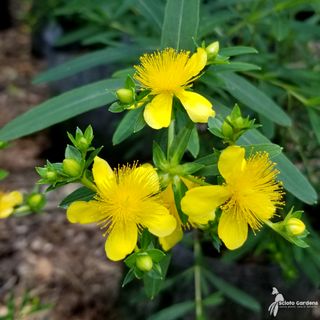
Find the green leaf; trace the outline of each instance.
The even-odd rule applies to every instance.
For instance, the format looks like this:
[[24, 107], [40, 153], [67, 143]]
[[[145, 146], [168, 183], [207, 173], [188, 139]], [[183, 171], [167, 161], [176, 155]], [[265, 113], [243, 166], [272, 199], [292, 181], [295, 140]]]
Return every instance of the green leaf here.
[[171, 320], [180, 319], [194, 309], [194, 301], [187, 301], [179, 303], [178, 303], [166, 308], [165, 308], [148, 318], [148, 320]]
[[156, 279], [149, 277], [147, 273], [143, 278], [145, 290], [146, 293], [149, 298], [152, 299], [157, 295], [161, 288], [165, 278], [170, 262], [171, 257], [168, 253], [159, 263], [161, 267], [163, 279]]
[[3, 169], [0, 169], [0, 181], [4, 179], [8, 176], [9, 172]]
[[187, 146], [187, 150], [190, 151], [190, 152], [195, 159], [198, 155], [200, 150], [200, 143], [199, 138], [198, 131], [196, 126], [195, 125], [191, 132], [190, 138]]
[[262, 152], [264, 151], [268, 153], [270, 158], [272, 159], [281, 154], [283, 148], [276, 144], [268, 143], [264, 143], [266, 144], [261, 144], [243, 145], [243, 146], [246, 150], [246, 155], [249, 156], [257, 152]]
[[189, 175], [199, 171], [201, 169], [206, 165], [201, 164], [197, 162], [191, 162], [189, 163], [185, 163], [179, 166], [181, 169], [183, 175]]
[[178, 164], [182, 158], [185, 152], [188, 145], [192, 130], [193, 130], [194, 125], [192, 124], [187, 124], [178, 134], [174, 139], [169, 151], [170, 157], [170, 162], [173, 164]]
[[141, 116], [143, 113], [144, 108], [137, 108], [139, 109], [134, 109], [127, 112], [119, 124], [113, 136], [112, 141], [114, 145], [121, 143], [123, 141], [131, 135], [136, 132], [137, 132], [136, 127], [140, 120]]
[[153, 162], [156, 166], [157, 167], [163, 170], [168, 163], [166, 159], [165, 153], [163, 151], [157, 142], [154, 141], [153, 144]]
[[65, 198], [63, 199], [59, 205], [59, 207], [66, 209], [69, 205], [75, 201], [88, 201], [92, 199], [95, 194], [93, 191], [85, 187], [80, 187], [80, 188], [74, 191]]
[[259, 312], [261, 309], [261, 307], [258, 301], [250, 295], [241, 290], [227, 282], [210, 271], [206, 270], [203, 271], [204, 275], [212, 284], [214, 286], [218, 289], [225, 295], [239, 304], [255, 312]]
[[157, 31], [161, 31], [163, 21], [164, 11], [164, 7], [162, 2], [158, 0], [138, 0], [137, 3], [137, 10], [148, 20], [149, 20], [151, 26], [154, 26]]
[[311, 124], [312, 127], [319, 144], [320, 144], [320, 114], [317, 113], [317, 111], [311, 108], [307, 108], [309, 117]]
[[291, 126], [291, 120], [287, 114], [283, 111], [279, 105], [278, 105], [264, 93], [254, 86], [248, 81], [244, 78], [236, 74], [232, 73], [223, 72], [215, 75], [220, 79], [223, 80], [225, 85], [225, 89], [234, 97], [251, 109], [271, 120], [276, 123], [285, 126]]
[[135, 277], [134, 269], [130, 269], [126, 275], [122, 283], [122, 287], [126, 286], [129, 283], [136, 278]]
[[222, 48], [220, 49], [219, 54], [225, 56], [234, 56], [248, 54], [257, 54], [258, 52], [255, 48], [251, 47], [241, 46], [234, 46], [236, 47], [232, 47]]
[[81, 153], [78, 149], [73, 146], [69, 145], [68, 144], [65, 150], [65, 158], [68, 159], [73, 159], [80, 162], [82, 159]]
[[257, 70], [261, 70], [261, 67], [258, 66], [254, 64], [242, 62], [230, 62], [230, 63], [214, 65], [210, 68], [215, 72], [235, 71], [244, 71]]
[[150, 249], [148, 250], [147, 251], [148, 255], [152, 258], [153, 262], [159, 263], [166, 255], [163, 251], [156, 249]]
[[174, 180], [173, 183], [173, 187], [174, 197], [176, 208], [178, 212], [180, 218], [183, 224], [186, 224], [188, 220], [188, 216], [182, 212], [181, 205], [181, 201], [185, 194], [187, 190], [187, 188], [185, 184], [179, 179], [180, 180]]
[[143, 49], [131, 46], [121, 46], [116, 48], [108, 48], [85, 54], [79, 57], [66, 62], [40, 74], [34, 79], [33, 83], [37, 84], [41, 83], [54, 81], [68, 77], [77, 73], [95, 66], [108, 64], [118, 62], [125, 62], [133, 60], [143, 52]]
[[193, 48], [194, 44], [193, 39], [196, 39], [197, 35], [198, 28], [199, 22], [199, 16], [200, 0], [167, 0], [167, 3], [165, 9], [164, 19], [162, 29], [161, 46], [162, 48], [171, 47], [177, 49], [184, 49], [189, 50]]
[[72, 90], [50, 99], [39, 105], [34, 107], [25, 113], [19, 116], [0, 129], [0, 140], [12, 140], [41, 130], [85, 112], [107, 104], [112, 102], [115, 98], [114, 94], [110, 91], [118, 88], [123, 84], [121, 80], [113, 80], [105, 80], [97, 82]]
[[86, 38], [92, 35], [97, 33], [101, 29], [97, 26], [93, 25], [88, 25], [68, 33], [58, 38], [58, 40], [53, 44], [56, 46], [62, 46], [76, 42]]

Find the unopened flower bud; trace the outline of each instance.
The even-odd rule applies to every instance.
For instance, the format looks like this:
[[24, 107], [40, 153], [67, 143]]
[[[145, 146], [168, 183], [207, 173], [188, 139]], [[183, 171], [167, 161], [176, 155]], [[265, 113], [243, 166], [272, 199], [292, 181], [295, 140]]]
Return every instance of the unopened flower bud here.
[[228, 138], [231, 138], [233, 135], [233, 128], [225, 121], [224, 121], [221, 128], [221, 131], [223, 135], [224, 136]]
[[131, 89], [121, 88], [116, 91], [116, 94], [120, 102], [124, 104], [129, 104], [133, 102], [134, 100], [134, 98], [133, 93]]
[[48, 170], [46, 174], [46, 179], [49, 181], [54, 182], [57, 178], [57, 173], [54, 171]]
[[84, 150], [88, 149], [89, 145], [90, 147], [90, 143], [85, 137], [81, 137], [77, 142], [77, 145], [80, 150]]
[[244, 119], [241, 117], [237, 117], [239, 118], [236, 118], [233, 122], [237, 128], [242, 128], [244, 124]]
[[81, 166], [76, 160], [72, 159], [64, 159], [63, 162], [63, 171], [67, 174], [72, 177], [76, 177], [80, 175], [82, 170]]
[[220, 42], [216, 41], [212, 43], [206, 47], [206, 51], [208, 56], [208, 59], [214, 59], [217, 55], [219, 51], [219, 43]]
[[43, 194], [39, 193], [33, 193], [35, 194], [31, 194], [27, 199], [27, 203], [32, 211], [37, 212], [41, 210], [44, 206], [46, 202], [46, 200]]
[[290, 218], [286, 223], [286, 229], [289, 234], [296, 236], [301, 235], [305, 230], [305, 225], [300, 219], [296, 218]]
[[147, 272], [151, 270], [153, 266], [153, 262], [151, 257], [149, 255], [145, 254], [146, 255], [139, 255], [136, 259], [136, 265], [138, 269], [144, 272]]

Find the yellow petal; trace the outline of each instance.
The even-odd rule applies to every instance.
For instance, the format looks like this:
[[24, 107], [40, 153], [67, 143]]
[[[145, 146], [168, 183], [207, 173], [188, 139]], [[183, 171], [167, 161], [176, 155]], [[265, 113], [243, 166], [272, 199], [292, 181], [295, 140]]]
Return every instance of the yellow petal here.
[[222, 152], [219, 159], [218, 163], [218, 167], [220, 174], [225, 178], [226, 182], [230, 182], [230, 179], [236, 178], [239, 174], [245, 167], [246, 163], [245, 156], [245, 149], [239, 146], [230, 146], [223, 150]]
[[21, 193], [17, 191], [11, 191], [13, 192], [0, 194], [0, 218], [6, 218], [12, 214], [14, 210], [13, 208], [23, 202], [23, 197]]
[[155, 96], [150, 103], [146, 105], [144, 112], [144, 118], [146, 122], [151, 128], [156, 129], [160, 129], [169, 126], [171, 120], [172, 106], [172, 94], [166, 93], [162, 93]]
[[141, 189], [140, 187], [141, 192], [143, 189], [146, 193], [146, 197], [150, 195], [158, 193], [160, 189], [159, 177], [154, 167], [150, 164], [144, 164], [134, 169], [131, 174], [133, 178], [137, 180], [141, 183], [143, 183], [143, 185]]
[[0, 219], [3, 219], [8, 217], [13, 213], [14, 209], [12, 208], [1, 208], [0, 213]]
[[177, 222], [175, 218], [169, 213], [168, 209], [163, 206], [155, 201], [150, 200], [144, 202], [141, 209], [142, 213], [139, 223], [144, 226], [148, 228], [149, 232], [159, 237], [164, 237], [169, 235], [175, 230]]
[[227, 188], [223, 186], [200, 186], [187, 191], [181, 202], [181, 207], [183, 212], [188, 215], [190, 223], [201, 224], [207, 224], [209, 220], [214, 220], [215, 216], [215, 210], [229, 198], [230, 194]]
[[211, 102], [201, 95], [197, 93], [184, 90], [180, 90], [182, 91], [176, 93], [176, 95], [179, 99], [186, 110], [190, 118], [193, 122], [206, 123], [208, 122], [208, 118], [215, 116], [215, 112], [212, 108]]
[[76, 223], [85, 224], [97, 222], [105, 218], [104, 214], [99, 210], [99, 203], [93, 200], [88, 202], [84, 201], [76, 201], [74, 202], [68, 207], [67, 212], [67, 216], [68, 220], [72, 223]]
[[187, 68], [189, 74], [193, 77], [199, 74], [204, 67], [206, 66], [207, 60], [207, 54], [205, 49], [201, 48], [197, 48], [197, 52], [193, 54], [186, 64], [186, 70]]
[[94, 162], [92, 170], [94, 181], [97, 186], [100, 192], [104, 193], [109, 191], [112, 187], [113, 183], [115, 180], [115, 175], [113, 171], [107, 162], [101, 158], [97, 156], [94, 158]]
[[133, 251], [137, 243], [137, 233], [138, 235], [137, 227], [135, 223], [128, 221], [123, 222], [118, 222], [114, 225], [109, 234], [105, 244], [105, 248], [106, 254], [109, 259], [114, 261], [118, 261], [123, 259], [129, 254]]
[[231, 211], [223, 212], [220, 218], [218, 228], [218, 234], [220, 238], [224, 243], [228, 249], [233, 250], [241, 247], [246, 240], [247, 239], [248, 227], [246, 220], [237, 215]]
[[168, 236], [159, 238], [159, 241], [163, 249], [163, 250], [167, 251], [174, 247], [178, 242], [180, 242], [183, 236], [183, 232], [181, 227], [177, 222], [177, 226], [175, 230]]

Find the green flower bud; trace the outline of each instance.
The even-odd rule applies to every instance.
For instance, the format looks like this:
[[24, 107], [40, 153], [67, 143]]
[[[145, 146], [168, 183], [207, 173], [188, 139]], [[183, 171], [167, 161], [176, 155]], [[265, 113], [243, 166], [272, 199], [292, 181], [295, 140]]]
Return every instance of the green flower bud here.
[[234, 124], [237, 128], [242, 128], [244, 125], [244, 119], [241, 117], [236, 118], [233, 122]]
[[219, 43], [220, 42], [216, 41], [212, 43], [206, 47], [206, 51], [208, 56], [208, 59], [214, 59], [217, 55], [219, 51]]
[[5, 141], [0, 140], [0, 149], [5, 149], [3, 148], [7, 147], [8, 143]]
[[50, 182], [54, 182], [57, 178], [57, 173], [56, 171], [48, 170], [45, 176], [46, 179]]
[[231, 138], [232, 137], [234, 132], [233, 133], [233, 128], [225, 121], [224, 121], [221, 128], [221, 131], [223, 135], [224, 136], [228, 138]]
[[133, 103], [134, 99], [133, 93], [132, 90], [124, 88], [123, 88], [116, 90], [116, 94], [120, 102], [124, 104], [128, 104]]
[[136, 259], [136, 265], [138, 269], [144, 272], [147, 272], [151, 270], [153, 266], [153, 262], [151, 257], [149, 255], [145, 254], [146, 255], [139, 255]]
[[90, 145], [90, 141], [88, 141], [85, 137], [82, 137], [77, 141], [77, 145], [80, 150], [87, 150]]
[[82, 171], [81, 165], [75, 160], [73, 159], [65, 159], [64, 158], [62, 168], [63, 166], [63, 171], [67, 174], [72, 177], [75, 177], [80, 176], [80, 175]]
[[300, 219], [296, 218], [291, 218], [286, 222], [286, 226], [285, 226], [287, 231], [290, 235], [297, 236], [301, 235], [305, 230], [305, 225]]
[[46, 199], [44, 195], [40, 193], [33, 193], [35, 194], [31, 194], [27, 199], [27, 204], [30, 208], [31, 211], [37, 212], [41, 210], [44, 206], [46, 202]]

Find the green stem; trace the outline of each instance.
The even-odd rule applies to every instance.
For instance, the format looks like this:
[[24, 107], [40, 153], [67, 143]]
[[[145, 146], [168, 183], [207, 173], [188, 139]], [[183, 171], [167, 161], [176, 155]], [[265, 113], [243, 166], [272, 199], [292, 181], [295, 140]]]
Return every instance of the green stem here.
[[168, 136], [167, 153], [167, 159], [169, 159], [169, 152], [174, 139], [175, 131], [175, 121], [176, 120], [172, 119], [168, 129]]
[[88, 188], [94, 191], [95, 192], [97, 192], [97, 189], [93, 182], [86, 177], [86, 174], [85, 171], [81, 179], [80, 180], [81, 183]]
[[195, 296], [195, 310], [196, 320], [202, 320], [204, 319], [203, 308], [202, 293], [201, 286], [201, 257], [202, 259], [201, 246], [200, 244], [198, 230], [195, 230], [194, 249], [194, 257], [195, 261], [194, 272]]

